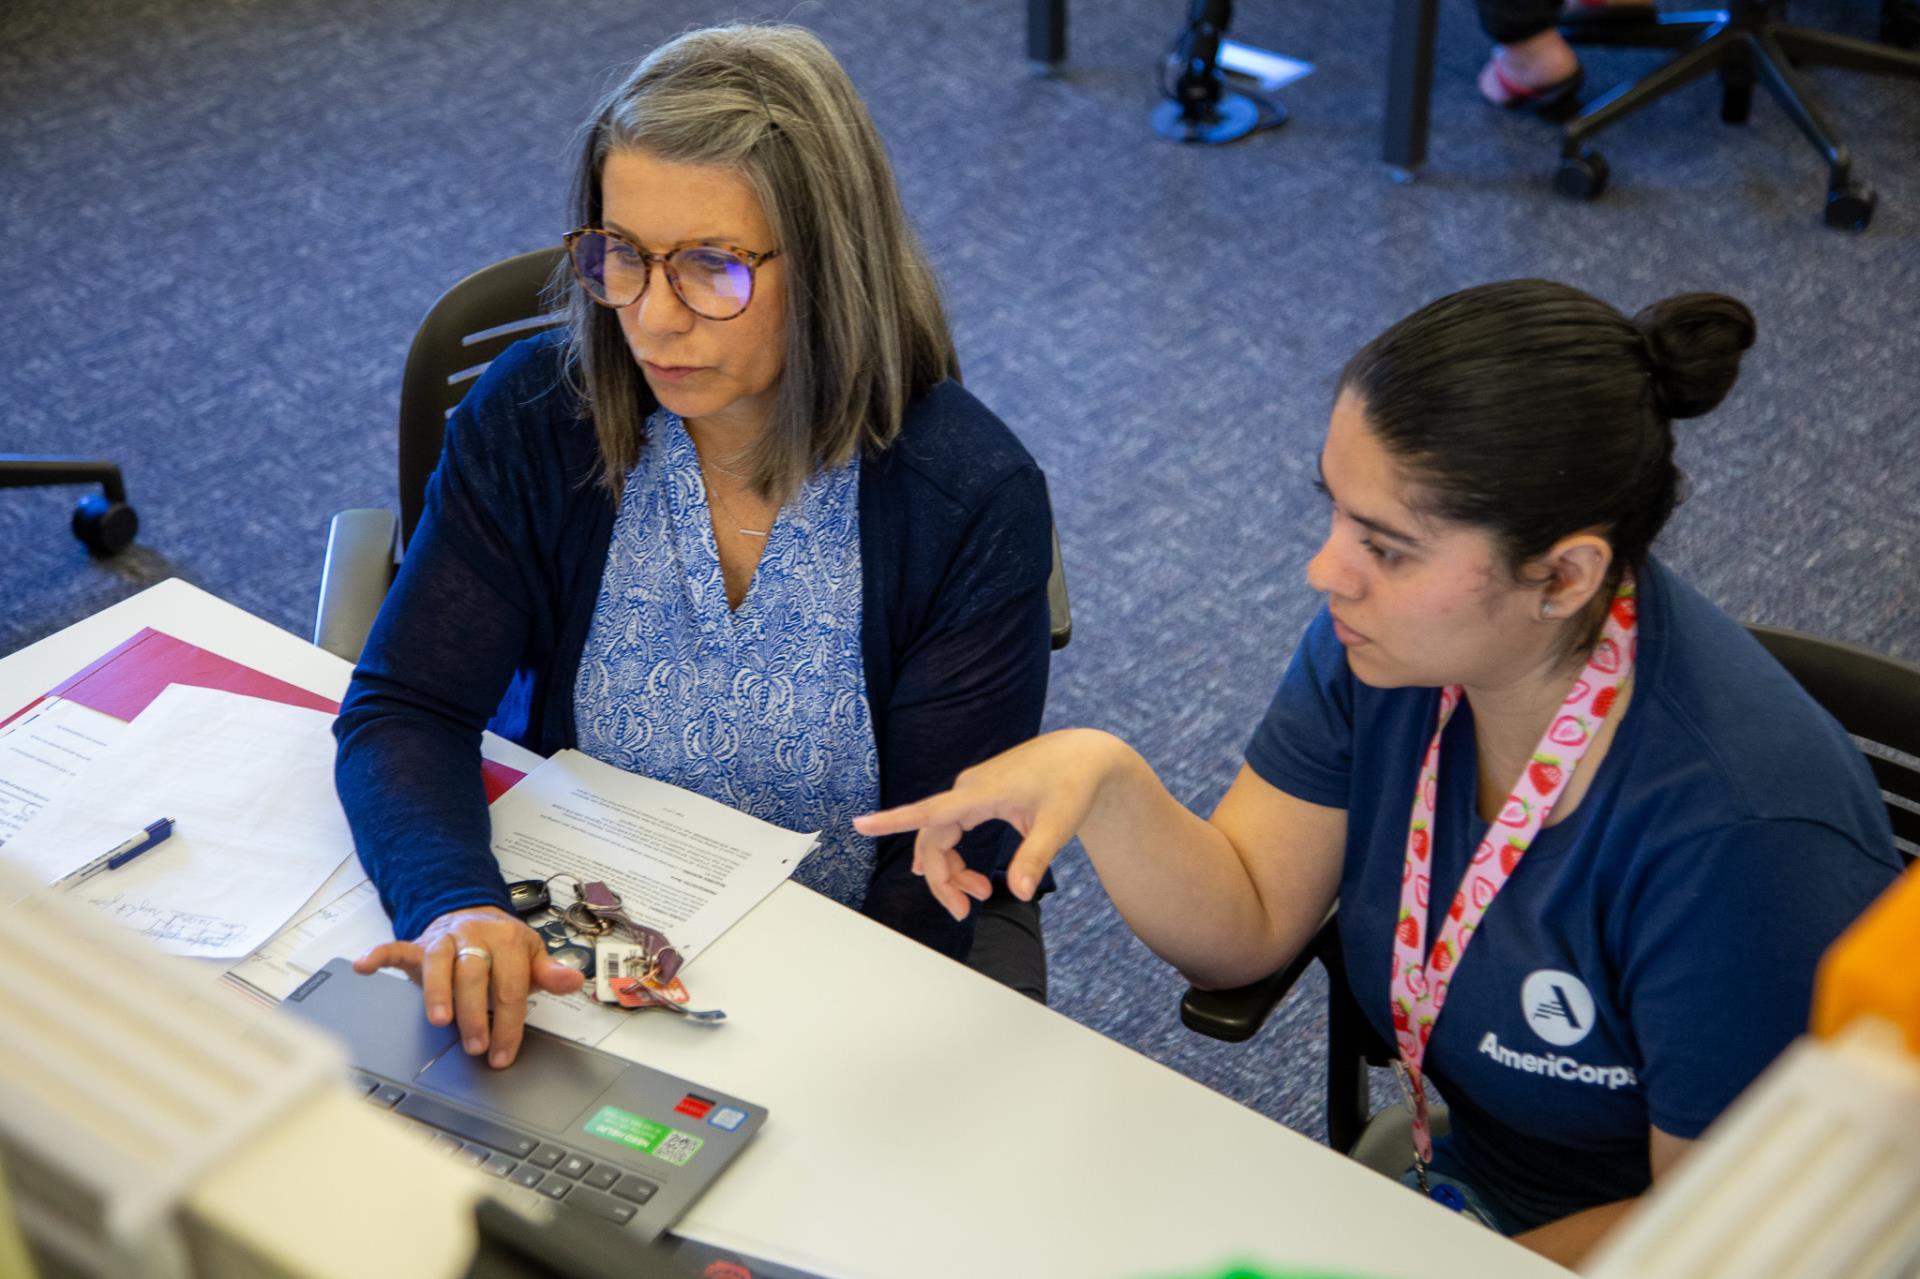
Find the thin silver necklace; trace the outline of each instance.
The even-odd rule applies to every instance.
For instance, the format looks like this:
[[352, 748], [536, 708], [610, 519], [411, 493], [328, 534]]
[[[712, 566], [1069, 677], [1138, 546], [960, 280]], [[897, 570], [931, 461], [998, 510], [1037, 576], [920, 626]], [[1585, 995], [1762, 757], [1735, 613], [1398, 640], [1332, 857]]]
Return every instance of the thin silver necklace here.
[[[721, 512], [728, 522], [736, 525], [736, 532], [742, 536], [758, 538], [768, 538], [771, 531], [748, 528], [740, 524], [738, 518], [731, 505], [717, 487], [709, 479], [706, 483], [706, 489], [710, 498], [718, 502]], [[717, 468], [729, 474], [737, 474], [715, 464]]]
[[[763, 539], [770, 536], [770, 531], [749, 528], [741, 525], [731, 505], [704, 472], [709, 467], [743, 482], [748, 478], [742, 473], [718, 461], [707, 458], [695, 443], [695, 451], [697, 460], [702, 470], [704, 484], [710, 499], [717, 500], [721, 511], [729, 522], [735, 524], [738, 535]], [[732, 456], [727, 460], [736, 462], [745, 456], [746, 450]], [[689, 442], [693, 442], [689, 431]]]

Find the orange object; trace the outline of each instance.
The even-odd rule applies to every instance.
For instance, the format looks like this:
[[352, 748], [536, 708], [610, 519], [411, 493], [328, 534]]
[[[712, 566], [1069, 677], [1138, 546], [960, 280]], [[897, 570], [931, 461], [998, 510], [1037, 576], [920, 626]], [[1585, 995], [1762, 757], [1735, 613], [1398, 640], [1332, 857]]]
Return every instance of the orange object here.
[[1902, 1031], [1908, 1052], [1920, 1059], [1920, 865], [1908, 869], [1825, 953], [1816, 977], [1812, 1026], [1815, 1035], [1830, 1039], [1861, 1014], [1877, 1015]]

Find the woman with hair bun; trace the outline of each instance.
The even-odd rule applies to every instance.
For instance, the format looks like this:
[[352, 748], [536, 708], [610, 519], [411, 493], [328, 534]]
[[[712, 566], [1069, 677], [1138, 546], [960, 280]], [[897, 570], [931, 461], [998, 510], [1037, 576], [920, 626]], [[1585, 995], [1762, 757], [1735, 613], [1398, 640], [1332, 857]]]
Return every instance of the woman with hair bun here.
[[1336, 900], [1347, 976], [1367, 1016], [1414, 1086], [1431, 1079], [1449, 1105], [1452, 1133], [1436, 1140], [1416, 1114], [1410, 1182], [1555, 1259], [1576, 1260], [1806, 1024], [1817, 957], [1895, 875], [1898, 863], [1881, 797], [1854, 743], [1744, 631], [1649, 553], [1679, 494], [1671, 422], [1710, 411], [1730, 389], [1755, 328], [1747, 307], [1721, 294], [1682, 294], [1628, 317], [1569, 286], [1524, 279], [1465, 290], [1433, 302], [1369, 343], [1344, 369], [1319, 465], [1332, 523], [1306, 577], [1327, 603], [1304, 634], [1236, 779], [1208, 821], [1186, 810], [1123, 741], [1087, 728], [1048, 734], [961, 774], [950, 792], [857, 822], [869, 834], [918, 829], [916, 861], [931, 890], [958, 915], [989, 889], [954, 853], [959, 832], [999, 817], [1027, 834], [1007, 873], [1014, 892], [1029, 893], [1058, 849], [1077, 835], [1122, 915], [1148, 945], [1201, 987], [1235, 988], [1284, 966], [1307, 944]]
[[[956, 921], [912, 879], [910, 840], [855, 835], [853, 814], [922, 796], [1038, 730], [1048, 675], [1051, 521], [1043, 476], [1008, 428], [964, 389], [935, 276], [901, 206], [882, 142], [856, 90], [821, 40], [799, 27], [743, 24], [689, 32], [653, 50], [597, 107], [581, 132], [566, 259], [553, 284], [569, 323], [516, 344], [495, 360], [452, 416], [420, 523], [371, 633], [337, 723], [337, 784], [358, 850], [401, 939], [361, 956], [360, 971], [395, 965], [421, 981], [428, 1020], [459, 1026], [466, 1049], [504, 1067], [516, 1056], [529, 989], [568, 994], [581, 984], [514, 914], [491, 849], [478, 750], [483, 725], [545, 754], [564, 747], [706, 795], [786, 828], [823, 832], [795, 880], [1041, 1000], [1046, 967], [1037, 902], [999, 895], [978, 921]], [[970, 834], [962, 854], [977, 872], [997, 874], [1015, 842], [993, 827]]]

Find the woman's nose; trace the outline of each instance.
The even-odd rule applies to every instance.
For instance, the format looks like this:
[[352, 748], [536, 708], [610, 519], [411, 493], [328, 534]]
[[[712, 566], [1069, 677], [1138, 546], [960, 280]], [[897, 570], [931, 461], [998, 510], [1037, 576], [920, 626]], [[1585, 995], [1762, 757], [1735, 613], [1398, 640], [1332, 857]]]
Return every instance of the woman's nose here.
[[1329, 533], [1321, 548], [1309, 562], [1306, 572], [1306, 580], [1311, 590], [1324, 595], [1355, 598], [1357, 577], [1343, 563], [1333, 535]]
[[662, 262], [651, 262], [649, 266], [648, 284], [634, 305], [638, 308], [637, 320], [644, 331], [657, 334], [681, 333], [689, 327], [694, 314], [678, 296], [666, 274], [666, 265]]

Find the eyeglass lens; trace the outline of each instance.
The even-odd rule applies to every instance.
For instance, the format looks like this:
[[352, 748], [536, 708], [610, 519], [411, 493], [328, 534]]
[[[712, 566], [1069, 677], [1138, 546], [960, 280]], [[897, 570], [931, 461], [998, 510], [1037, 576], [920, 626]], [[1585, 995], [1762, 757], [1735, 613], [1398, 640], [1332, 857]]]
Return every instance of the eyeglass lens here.
[[[697, 314], [714, 319], [732, 318], [745, 310], [751, 298], [754, 272], [747, 262], [724, 250], [707, 246], [692, 246], [670, 253], [665, 264], [669, 280], [680, 299]], [[644, 293], [651, 275], [651, 264], [644, 255], [617, 238], [590, 231], [573, 241], [573, 260], [580, 279], [598, 302], [613, 307], [629, 306]]]

